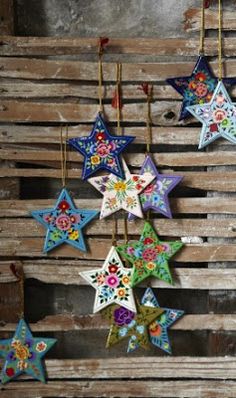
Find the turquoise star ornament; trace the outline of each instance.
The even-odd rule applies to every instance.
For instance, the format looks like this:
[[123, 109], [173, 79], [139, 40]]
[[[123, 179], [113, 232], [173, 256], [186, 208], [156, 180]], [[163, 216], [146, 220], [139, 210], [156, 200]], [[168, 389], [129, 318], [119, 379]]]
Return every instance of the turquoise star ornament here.
[[222, 81], [219, 81], [210, 102], [205, 104], [200, 104], [192, 106], [187, 107], [187, 110], [203, 124], [201, 133], [200, 137], [199, 148], [200, 149], [208, 145], [220, 137], [222, 137], [228, 140], [233, 143], [236, 143], [236, 104], [232, 102], [226, 89]]
[[[169, 339], [168, 334], [168, 328], [172, 326], [179, 318], [183, 316], [184, 312], [185, 311], [167, 308], [161, 308], [165, 311], [149, 325], [149, 334], [151, 343], [159, 348], [164, 351], [170, 354], [172, 353]], [[157, 300], [151, 288], [147, 288], [141, 300], [141, 304], [149, 307], [160, 308]]]
[[1, 383], [4, 384], [24, 373], [29, 375], [35, 379], [45, 383], [44, 366], [43, 368], [42, 359], [49, 350], [50, 350], [57, 340], [52, 338], [33, 337], [31, 332], [24, 319], [20, 319], [14, 335], [12, 339], [0, 340], [0, 357], [3, 357], [4, 362], [1, 374]]
[[95, 173], [99, 170], [105, 170], [121, 178], [124, 178], [124, 174], [119, 156], [129, 143], [133, 141], [135, 137], [129, 136], [114, 136], [110, 134], [100, 113], [99, 113], [96, 118], [91, 134], [87, 137], [75, 138], [69, 139], [68, 143], [84, 156], [84, 161], [82, 174], [82, 178], [86, 179]]
[[34, 211], [32, 212], [32, 216], [46, 228], [47, 230], [44, 246], [44, 252], [47, 252], [51, 250], [65, 242], [82, 251], [86, 251], [86, 248], [82, 232], [82, 228], [86, 226], [98, 213], [98, 211], [92, 210], [76, 209], [66, 188], [63, 188], [60, 193], [58, 199], [54, 208]]

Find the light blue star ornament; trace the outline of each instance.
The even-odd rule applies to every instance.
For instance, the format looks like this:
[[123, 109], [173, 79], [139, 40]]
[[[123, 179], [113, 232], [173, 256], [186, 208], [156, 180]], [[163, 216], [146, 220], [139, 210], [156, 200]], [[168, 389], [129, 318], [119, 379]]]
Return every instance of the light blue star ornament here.
[[86, 248], [82, 232], [82, 228], [90, 222], [99, 212], [95, 210], [76, 209], [66, 188], [63, 188], [60, 193], [58, 199], [54, 208], [50, 209], [37, 210], [32, 212], [32, 216], [44, 226], [47, 230], [44, 246], [44, 252], [47, 252], [51, 250], [65, 242], [82, 251], [86, 251]]
[[187, 110], [203, 124], [201, 133], [200, 137], [199, 148], [200, 149], [208, 145], [220, 137], [222, 137], [228, 140], [233, 143], [236, 143], [236, 104], [232, 102], [226, 89], [222, 81], [219, 81], [210, 102], [203, 104], [199, 104], [192, 106], [187, 107]]
[[[171, 348], [168, 335], [168, 328], [180, 318], [184, 313], [185, 311], [167, 308], [161, 308], [165, 311], [149, 325], [149, 335], [151, 343], [167, 353], [171, 354]], [[142, 298], [141, 303], [142, 305], [150, 307], [160, 308], [157, 300], [151, 288], [147, 288]], [[136, 344], [131, 340], [129, 341], [128, 352], [132, 351], [137, 348]]]
[[3, 357], [4, 361], [3, 367], [1, 373], [1, 383], [4, 384], [24, 373], [29, 375], [36, 379], [45, 383], [44, 367], [43, 369], [42, 359], [49, 350], [56, 342], [57, 340], [53, 338], [33, 337], [31, 332], [24, 319], [21, 319], [18, 324], [14, 335], [12, 339], [0, 340], [0, 357]]

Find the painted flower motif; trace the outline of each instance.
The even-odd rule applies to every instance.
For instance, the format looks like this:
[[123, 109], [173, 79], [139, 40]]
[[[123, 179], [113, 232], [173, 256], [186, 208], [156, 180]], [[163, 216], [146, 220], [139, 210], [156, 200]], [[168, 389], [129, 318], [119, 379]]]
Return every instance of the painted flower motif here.
[[217, 105], [219, 105], [219, 106], [223, 104], [225, 100], [224, 96], [222, 94], [218, 94], [220, 95], [217, 95], [216, 100], [215, 98]]
[[59, 206], [58, 206], [60, 210], [64, 211], [63, 212], [69, 209], [70, 208], [69, 204], [66, 200], [62, 200], [59, 204]]
[[[171, 248], [169, 244], [165, 243], [164, 244], [163, 242], [162, 247], [165, 252], [170, 252], [171, 250]], [[159, 246], [158, 244], [157, 248]]]
[[132, 206], [136, 205], [136, 202], [134, 198], [128, 196], [126, 199], [126, 203], [128, 207], [132, 207]]
[[97, 150], [96, 151], [98, 155], [102, 158], [103, 158], [107, 157], [110, 153], [110, 146], [105, 143], [101, 143], [97, 146]]
[[92, 165], [96, 165], [100, 164], [100, 157], [97, 155], [93, 155], [95, 156], [91, 156], [91, 163]]
[[120, 298], [125, 297], [126, 293], [125, 289], [123, 288], [119, 289], [118, 288], [117, 294]]
[[144, 325], [138, 325], [136, 328], [136, 329], [139, 334], [143, 334], [145, 330], [145, 329]]
[[27, 369], [28, 365], [27, 362], [26, 362], [22, 360], [20, 360], [17, 364], [17, 369], [18, 367], [21, 371], [25, 371], [23, 370]]
[[114, 185], [114, 190], [116, 190], [118, 192], [124, 192], [126, 190], [127, 186], [125, 182], [123, 181], [117, 181]]
[[105, 137], [106, 137], [104, 132], [103, 131], [99, 131], [96, 135], [96, 139], [99, 141], [101, 141], [105, 139]]
[[124, 276], [122, 279], [122, 283], [125, 285], [129, 284], [130, 282], [130, 278], [128, 276]]
[[43, 217], [44, 221], [46, 221], [48, 223], [53, 223], [55, 219], [51, 214], [50, 212], [49, 214], [45, 214]]
[[201, 72], [198, 72], [195, 76], [196, 79], [202, 82], [203, 81], [205, 81], [207, 77], [205, 73]]
[[143, 267], [143, 261], [141, 260], [135, 260], [137, 261], [133, 261], [135, 262], [133, 263], [135, 268], [140, 269], [144, 268]]
[[127, 253], [127, 254], [131, 255], [134, 254], [135, 249], [132, 247], [127, 247], [127, 251], [126, 249]]
[[12, 361], [16, 360], [15, 352], [14, 351], [10, 351], [7, 356], [7, 360]]
[[53, 230], [55, 231], [51, 232], [50, 238], [54, 241], [57, 241], [61, 239], [62, 237], [62, 232], [58, 230]]
[[155, 321], [153, 322], [149, 325], [149, 332], [151, 336], [159, 336], [157, 337], [161, 336], [162, 330], [161, 326]]
[[196, 87], [195, 90], [196, 95], [201, 98], [206, 96], [208, 92], [208, 88], [207, 88], [206, 84], [199, 82]]
[[154, 183], [149, 184], [145, 189], [144, 188], [143, 194], [150, 195], [152, 194], [155, 189], [156, 184]]
[[122, 326], [130, 324], [130, 322], [134, 319], [135, 315], [135, 313], [123, 307], [118, 307], [120, 308], [116, 308], [113, 314], [115, 323], [119, 326]]
[[224, 119], [221, 124], [223, 127], [227, 127], [231, 124], [229, 119]]
[[155, 249], [151, 248], [148, 248], [144, 250], [142, 256], [144, 260], [148, 262], [151, 261], [155, 260], [157, 256], [157, 253]]
[[70, 216], [70, 220], [72, 224], [77, 224], [81, 222], [81, 218], [79, 214], [74, 214]]
[[32, 351], [32, 352], [29, 353], [29, 358], [27, 358], [31, 361], [34, 361], [36, 358], [36, 353]]
[[216, 109], [213, 113], [213, 119], [215, 123], [221, 123], [227, 116], [227, 112], [222, 109]]
[[202, 115], [205, 120], [208, 120], [211, 116], [211, 111], [209, 107], [207, 107], [203, 110], [203, 114]]
[[156, 244], [155, 249], [158, 253], [162, 253], [164, 250], [164, 249], [163, 245], [157, 245]]
[[114, 158], [110, 158], [108, 159], [107, 160], [107, 164], [112, 167], [116, 165], [115, 159]]
[[148, 245], [153, 243], [154, 242], [152, 238], [148, 237], [146, 237], [143, 242], [145, 244], [143, 245]]
[[156, 266], [155, 263], [151, 262], [149, 262], [146, 264], [146, 268], [150, 271], [154, 270]]
[[105, 280], [105, 282], [108, 286], [112, 288], [116, 288], [119, 284], [119, 278], [114, 274], [110, 274], [112, 275], [108, 275]]
[[213, 133], [218, 132], [218, 127], [217, 123], [214, 123], [210, 125], [209, 128], [210, 132]]
[[79, 231], [77, 230], [71, 230], [73, 231], [69, 231], [68, 235], [69, 239], [73, 240], [77, 240], [79, 237]]
[[7, 367], [5, 372], [8, 377], [13, 377], [15, 374], [14, 368], [11, 367]]
[[47, 344], [43, 341], [39, 342], [38, 342], [36, 346], [36, 351], [40, 352], [44, 352], [46, 350], [47, 346]]
[[65, 214], [63, 214], [59, 215], [56, 219], [56, 225], [59, 230], [66, 231], [69, 229], [70, 229], [71, 225], [71, 220], [69, 216]]
[[197, 83], [193, 80], [189, 82], [188, 87], [190, 90], [195, 90], [197, 84], [195, 84]]
[[142, 248], [141, 247], [137, 247], [137, 249], [136, 247], [134, 253], [135, 257], [140, 258], [142, 257]]
[[110, 209], [111, 209], [117, 206], [117, 200], [114, 196], [113, 198], [108, 198], [107, 204]]
[[112, 274], [117, 272], [118, 268], [115, 264], [110, 264], [108, 267], [109, 273], [113, 273]]
[[114, 289], [109, 287], [110, 286], [106, 286], [106, 285], [102, 287], [101, 292], [102, 297], [107, 300], [108, 299], [112, 298], [114, 295]]
[[124, 327], [118, 330], [120, 331], [118, 332], [121, 337], [123, 337], [127, 334], [128, 330], [126, 327]]
[[102, 285], [105, 281], [105, 275], [102, 273], [98, 275], [97, 274], [96, 281], [98, 285]]

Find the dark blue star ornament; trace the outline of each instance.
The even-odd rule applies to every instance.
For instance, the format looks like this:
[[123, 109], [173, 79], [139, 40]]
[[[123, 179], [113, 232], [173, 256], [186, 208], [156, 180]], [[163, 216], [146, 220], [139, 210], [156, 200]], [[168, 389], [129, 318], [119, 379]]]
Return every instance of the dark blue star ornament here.
[[114, 136], [109, 133], [108, 130], [100, 113], [98, 113], [91, 134], [87, 137], [75, 138], [69, 139], [68, 143], [81, 153], [84, 157], [84, 161], [82, 174], [82, 178], [86, 179], [99, 170], [106, 170], [121, 178], [124, 178], [124, 174], [119, 157], [120, 153], [124, 150], [129, 143], [133, 141], [135, 137], [127, 136]]
[[33, 337], [30, 330], [25, 321], [21, 319], [18, 324], [14, 335], [12, 339], [0, 340], [0, 357], [3, 357], [4, 362], [1, 374], [1, 383], [4, 384], [24, 373], [29, 375], [36, 379], [45, 383], [45, 377], [42, 363], [42, 359], [49, 350], [56, 342], [58, 340], [51, 338]]
[[82, 228], [92, 220], [98, 213], [98, 211], [92, 210], [76, 209], [67, 190], [63, 188], [59, 196], [54, 208], [50, 209], [37, 210], [32, 212], [32, 216], [44, 226], [47, 230], [44, 246], [44, 252], [47, 252], [51, 250], [65, 242], [82, 251], [87, 251], [82, 233]]
[[[150, 339], [152, 344], [158, 347], [171, 355], [171, 348], [168, 335], [168, 328], [180, 318], [185, 312], [181, 310], [172, 309], [168, 308], [162, 308], [164, 311], [160, 316], [149, 325], [149, 333]], [[156, 298], [151, 288], [147, 288], [145, 292], [141, 301], [142, 305], [146, 306], [151, 307], [159, 308], [160, 307]]]
[[[200, 54], [191, 75], [189, 76], [178, 77], [170, 78], [166, 80], [177, 92], [183, 96], [183, 101], [181, 109], [180, 116], [179, 120], [185, 119], [186, 117], [190, 116], [190, 112], [187, 109], [188, 106], [203, 104], [209, 102], [211, 99], [218, 82], [218, 79], [213, 75], [209, 65], [205, 56]], [[236, 78], [227, 78], [223, 80], [226, 86], [230, 86], [236, 83]]]

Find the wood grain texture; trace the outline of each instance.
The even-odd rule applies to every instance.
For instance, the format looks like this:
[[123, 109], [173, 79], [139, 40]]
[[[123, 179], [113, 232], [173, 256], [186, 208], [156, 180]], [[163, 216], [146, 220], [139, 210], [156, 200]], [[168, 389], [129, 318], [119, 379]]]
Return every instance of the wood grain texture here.
[[14, 33], [14, 13], [13, 0], [1, 0], [0, 11], [0, 35], [13, 35]]
[[[148, 380], [142, 381], [133, 380], [126, 381], [114, 380], [112, 381], [50, 381], [44, 385], [37, 382], [23, 382], [11, 383], [2, 389], [1, 398], [9, 398], [9, 392], [11, 398], [56, 398], [99, 397], [114, 397], [127, 398], [131, 397], [138, 398], [145, 398], [149, 397], [158, 398], [173, 398], [173, 391], [176, 398], [200, 398], [227, 398], [234, 398], [236, 394], [236, 383], [233, 381], [188, 381], [152, 381]], [[153, 366], [151, 363], [150, 368]]]
[[[69, 266], [67, 260], [45, 260], [24, 260], [19, 264], [22, 264], [24, 270], [25, 278], [29, 279], [32, 278], [44, 283], [54, 284], [73, 285], [83, 286], [88, 284], [79, 274], [81, 271], [94, 269], [102, 267], [103, 261], [81, 260], [70, 260]], [[229, 290], [236, 289], [236, 269], [230, 269], [178, 268], [173, 268], [171, 269], [174, 285], [168, 285], [168, 289], [196, 289], [205, 290], [209, 289], [220, 290]], [[15, 282], [16, 279], [10, 270], [10, 263], [18, 264], [18, 262], [0, 261], [0, 283], [4, 283]], [[167, 285], [162, 281], [155, 278], [149, 279], [150, 285], [154, 288], [167, 288]], [[140, 286], [146, 286], [146, 282], [143, 282]]]
[[[98, 38], [92, 38], [48, 37], [20, 37], [2, 36], [1, 41], [0, 56], [12, 56], [60, 55], [96, 54], [98, 47]], [[198, 39], [188, 38], [190, 39], [174, 38], [159, 39], [151, 38], [109, 38], [109, 44], [106, 49], [106, 53], [111, 54], [133, 54], [159, 56], [168, 55], [172, 57], [176, 55], [181, 56], [198, 56], [198, 51], [199, 43]], [[235, 56], [236, 38], [227, 38], [223, 40], [224, 56]], [[207, 38], [205, 42], [206, 55], [217, 55], [217, 39]]]
[[[184, 23], [184, 27], [187, 32], [200, 31], [201, 25], [201, 8], [190, 8], [184, 13], [185, 19]], [[218, 10], [206, 9], [205, 12], [205, 29], [218, 29]], [[228, 31], [236, 31], [236, 20], [234, 12], [224, 10], [224, 15], [222, 19], [222, 29]]]

